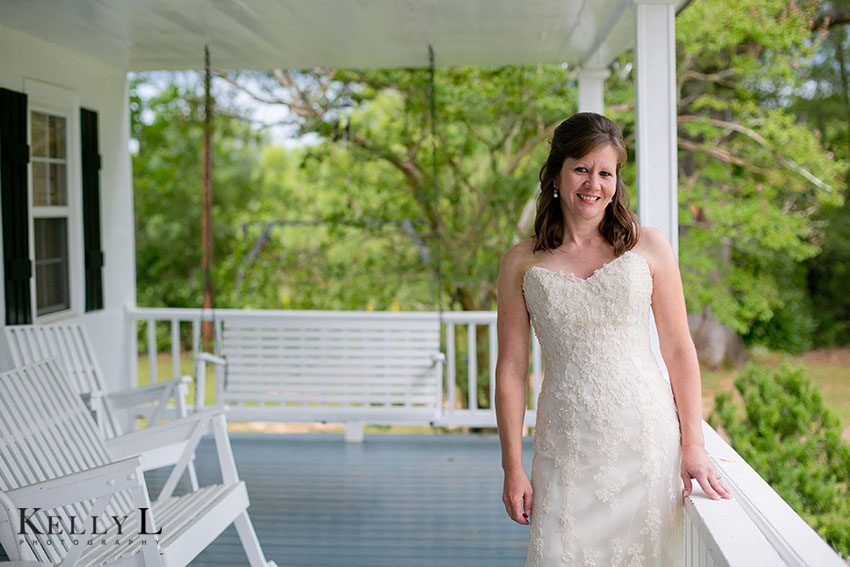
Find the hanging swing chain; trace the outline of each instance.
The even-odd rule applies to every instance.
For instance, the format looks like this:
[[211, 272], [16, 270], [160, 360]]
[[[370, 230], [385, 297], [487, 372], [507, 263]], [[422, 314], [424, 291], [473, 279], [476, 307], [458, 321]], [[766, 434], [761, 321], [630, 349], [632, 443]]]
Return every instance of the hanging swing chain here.
[[215, 349], [215, 330], [216, 326], [215, 307], [215, 293], [212, 285], [211, 270], [213, 247], [213, 238], [211, 210], [212, 206], [212, 163], [211, 132], [212, 110], [211, 83], [211, 70], [209, 46], [205, 43], [204, 52], [205, 69], [204, 76], [204, 94], [203, 159], [202, 170], [204, 200], [203, 204], [206, 229], [203, 236], [204, 260], [203, 270], [204, 274], [204, 300], [202, 304], [202, 321], [203, 319], [203, 311], [207, 306], [206, 296], [208, 293], [212, 330], [213, 349]]
[[435, 55], [433, 47], [430, 43], [428, 47], [429, 65], [429, 82], [430, 118], [432, 161], [433, 202], [434, 212], [434, 254], [436, 261], [436, 290], [435, 295], [441, 328], [443, 323], [442, 288], [441, 254], [440, 229], [441, 220], [439, 210], [440, 190], [438, 180], [437, 151], [436, 124], [436, 94]]

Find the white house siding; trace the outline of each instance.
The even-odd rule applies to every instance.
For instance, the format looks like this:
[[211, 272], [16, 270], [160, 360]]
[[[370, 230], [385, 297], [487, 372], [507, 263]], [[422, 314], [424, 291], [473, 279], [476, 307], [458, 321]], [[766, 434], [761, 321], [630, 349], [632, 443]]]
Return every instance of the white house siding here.
[[[26, 80], [34, 80], [52, 84], [74, 92], [81, 106], [99, 112], [99, 150], [102, 160], [100, 179], [102, 246], [104, 254], [104, 310], [87, 313], [81, 312], [63, 317], [83, 320], [90, 331], [103, 371], [112, 388], [127, 384], [125, 354], [124, 305], [135, 305], [134, 227], [131, 164], [128, 148], [129, 132], [129, 116], [126, 74], [123, 70], [49, 42], [0, 25], [0, 86], [24, 93]], [[0, 276], [0, 326], [5, 325], [5, 296]], [[12, 365], [3, 343], [0, 347], [0, 370]], [[82, 272], [80, 268], [77, 285], [82, 283]], [[80, 176], [79, 165], [73, 173]], [[75, 292], [82, 298], [82, 289]], [[0, 275], [4, 265], [0, 261]]]

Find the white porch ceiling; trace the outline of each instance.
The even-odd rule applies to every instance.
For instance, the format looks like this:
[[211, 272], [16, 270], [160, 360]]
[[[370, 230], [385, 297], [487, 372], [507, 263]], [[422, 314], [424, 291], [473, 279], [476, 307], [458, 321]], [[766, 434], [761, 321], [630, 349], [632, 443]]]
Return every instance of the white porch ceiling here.
[[[604, 65], [634, 45], [634, 0], [0, 0], [0, 24], [94, 57], [130, 71], [197, 69], [203, 66], [203, 45], [208, 42], [214, 67], [222, 69], [410, 67], [426, 66], [428, 43], [434, 45], [437, 65], [500, 65], [549, 62], [591, 66]], [[689, 0], [677, 0], [678, 9]]]

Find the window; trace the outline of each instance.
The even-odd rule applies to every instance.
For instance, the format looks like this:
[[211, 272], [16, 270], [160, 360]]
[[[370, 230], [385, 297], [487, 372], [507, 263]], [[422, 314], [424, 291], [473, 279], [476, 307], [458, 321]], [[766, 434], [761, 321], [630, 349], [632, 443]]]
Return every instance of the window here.
[[24, 93], [0, 87], [0, 214], [2, 218], [2, 260], [6, 326], [46, 322], [73, 314], [103, 309], [103, 256], [100, 225], [100, 176], [101, 160], [98, 148], [98, 112], [80, 107], [76, 92], [34, 79], [24, 79]]
[[29, 138], [30, 156], [29, 171], [30, 235], [29, 256], [33, 263], [31, 286], [31, 306], [35, 319], [44, 321], [70, 313], [78, 313], [84, 311], [84, 274], [80, 267], [83, 256], [80, 169], [79, 101], [76, 92], [51, 84], [25, 78], [25, 87], [28, 97]]
[[32, 110], [30, 114], [33, 229], [35, 256], [35, 296], [37, 317], [71, 309], [69, 273], [69, 258], [68, 233], [69, 229], [67, 135], [67, 117]]

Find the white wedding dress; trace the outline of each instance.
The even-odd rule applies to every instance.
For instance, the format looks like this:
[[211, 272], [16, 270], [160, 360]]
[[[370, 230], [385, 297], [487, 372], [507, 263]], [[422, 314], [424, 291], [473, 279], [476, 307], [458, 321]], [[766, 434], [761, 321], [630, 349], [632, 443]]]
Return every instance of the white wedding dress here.
[[532, 470], [533, 502], [526, 567], [608, 566], [677, 567], [683, 564], [684, 552], [682, 483], [679, 475], [681, 456], [679, 424], [671, 388], [664, 377], [651, 350], [649, 333], [652, 279], [647, 261], [639, 254], [628, 251], [599, 268], [588, 279], [535, 266], [523, 274], [523, 292], [532, 324], [542, 346], [545, 374], [538, 401]]

